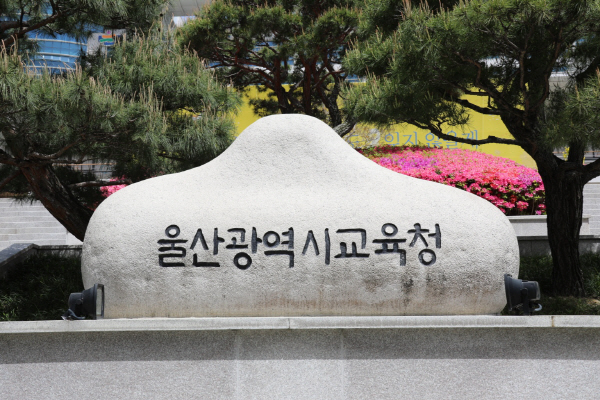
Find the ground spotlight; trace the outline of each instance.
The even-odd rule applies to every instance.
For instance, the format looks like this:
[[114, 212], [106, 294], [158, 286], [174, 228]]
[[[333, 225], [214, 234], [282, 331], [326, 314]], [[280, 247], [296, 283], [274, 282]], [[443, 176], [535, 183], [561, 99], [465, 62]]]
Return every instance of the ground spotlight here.
[[98, 319], [104, 317], [104, 284], [95, 284], [94, 286], [85, 290], [80, 293], [71, 293], [68, 300], [68, 311], [61, 317], [65, 320], [79, 320], [87, 318]]
[[504, 278], [506, 295], [509, 311], [517, 310], [522, 310], [523, 315], [532, 315], [534, 311], [540, 311], [543, 307], [537, 302], [540, 298], [540, 290], [538, 282], [534, 281], [530, 281], [512, 278], [511, 274], [505, 274]]

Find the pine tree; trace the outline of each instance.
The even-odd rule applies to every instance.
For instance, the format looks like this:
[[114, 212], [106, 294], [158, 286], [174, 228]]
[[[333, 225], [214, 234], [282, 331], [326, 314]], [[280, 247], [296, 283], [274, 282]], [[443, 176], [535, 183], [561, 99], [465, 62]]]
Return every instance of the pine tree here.
[[108, 184], [97, 180], [84, 180], [70, 168], [91, 159], [110, 160], [116, 164], [115, 176], [126, 175], [134, 181], [159, 174], [178, 171], [202, 164], [218, 155], [229, 145], [234, 130], [233, 113], [239, 104], [239, 97], [228, 88], [215, 82], [212, 72], [204, 67], [192, 53], [181, 52], [168, 36], [134, 37], [115, 47], [106, 58], [101, 55], [87, 58], [78, 70], [54, 76], [47, 71], [37, 75], [24, 57], [13, 50], [3, 50], [0, 54], [0, 132], [4, 139], [0, 146], [0, 187], [20, 180], [75, 237], [83, 240], [92, 211], [85, 195], [88, 189]]
[[199, 57], [208, 61], [212, 67], [217, 69], [222, 82], [231, 82], [238, 88], [256, 87], [260, 91], [267, 94], [267, 98], [250, 101], [255, 113], [262, 116], [278, 113], [301, 113], [317, 117], [328, 122], [342, 137], [350, 132], [355, 123], [345, 118], [340, 105], [340, 93], [345, 84], [347, 75], [341, 67], [341, 60], [355, 34], [359, 13], [354, 0], [235, 0], [231, 1], [217, 0], [197, 13], [197, 19], [189, 21], [180, 31], [180, 44], [197, 52]]
[[[600, 160], [584, 166], [583, 159], [585, 150], [600, 143], [597, 117], [600, 104], [600, 81], [596, 75], [600, 62], [600, 7], [598, 2], [583, 0], [482, 0], [462, 1], [453, 8], [433, 12], [425, 5], [411, 8], [410, 3], [372, 0], [362, 28], [365, 39], [349, 54], [344, 65], [351, 73], [368, 76], [367, 85], [357, 86], [346, 94], [348, 113], [358, 120], [379, 123], [409, 123], [432, 132], [440, 138], [476, 145], [495, 143], [519, 146], [535, 160], [546, 190], [548, 236], [553, 258], [553, 288], [555, 295], [584, 295], [578, 248], [582, 216], [584, 184], [600, 174]], [[451, 128], [468, 124], [470, 112], [498, 116], [512, 135], [512, 140], [492, 136], [479, 140], [451, 137], [443, 133]], [[383, 20], [382, 4], [395, 8], [396, 22], [394, 26]], [[551, 83], [552, 74], [563, 74], [568, 83], [565, 88], [555, 88]], [[569, 157], [564, 161], [553, 154], [554, 148], [569, 146]]]

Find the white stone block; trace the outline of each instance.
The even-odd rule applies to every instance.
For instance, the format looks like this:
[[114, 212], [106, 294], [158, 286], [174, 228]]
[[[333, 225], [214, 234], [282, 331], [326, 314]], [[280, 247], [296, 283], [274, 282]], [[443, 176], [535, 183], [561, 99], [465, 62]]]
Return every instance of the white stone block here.
[[505, 304], [503, 274], [517, 275], [519, 254], [515, 233], [507, 218], [491, 203], [458, 189], [397, 174], [379, 166], [357, 153], [323, 122], [303, 115], [278, 115], [261, 119], [246, 129], [222, 155], [202, 167], [137, 183], [117, 192], [100, 205], [90, 221], [83, 246], [82, 269], [85, 288], [101, 282], [106, 287], [106, 318], [143, 317], [410, 315], [488, 314], [499, 312]]

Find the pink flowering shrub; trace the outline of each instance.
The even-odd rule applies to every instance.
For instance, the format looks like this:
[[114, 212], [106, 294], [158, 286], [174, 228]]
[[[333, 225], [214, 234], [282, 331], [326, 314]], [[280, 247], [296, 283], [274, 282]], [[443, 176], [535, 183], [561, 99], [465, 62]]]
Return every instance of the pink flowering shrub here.
[[522, 215], [545, 214], [545, 195], [544, 188], [541, 178], [536, 170], [518, 164], [512, 160], [463, 149], [450, 149], [419, 147], [382, 146], [368, 149], [359, 149], [358, 151], [381, 166], [400, 173], [413, 177], [441, 183], [459, 188], [483, 198], [491, 202], [507, 215]]
[[[102, 196], [106, 198], [112, 194], [123, 188], [127, 186], [128, 185], [123, 184], [123, 185], [102, 186], [100, 189]], [[125, 177], [120, 177], [122, 178], [113, 178], [109, 180], [112, 182], [120, 180], [125, 179]]]

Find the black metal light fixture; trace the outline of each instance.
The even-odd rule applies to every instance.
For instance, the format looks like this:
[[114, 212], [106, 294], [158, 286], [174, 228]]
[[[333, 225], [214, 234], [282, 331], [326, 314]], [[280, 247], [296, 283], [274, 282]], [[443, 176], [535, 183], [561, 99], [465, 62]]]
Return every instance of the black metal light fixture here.
[[504, 278], [506, 295], [509, 311], [518, 310], [522, 310], [523, 315], [532, 315], [534, 311], [540, 311], [543, 307], [537, 302], [540, 298], [541, 294], [538, 282], [534, 281], [530, 281], [512, 278], [511, 274], [505, 274]]
[[65, 320], [79, 320], [87, 318], [98, 319], [104, 317], [104, 284], [95, 284], [94, 286], [85, 290], [80, 293], [71, 293], [68, 300], [68, 311], [61, 317]]

